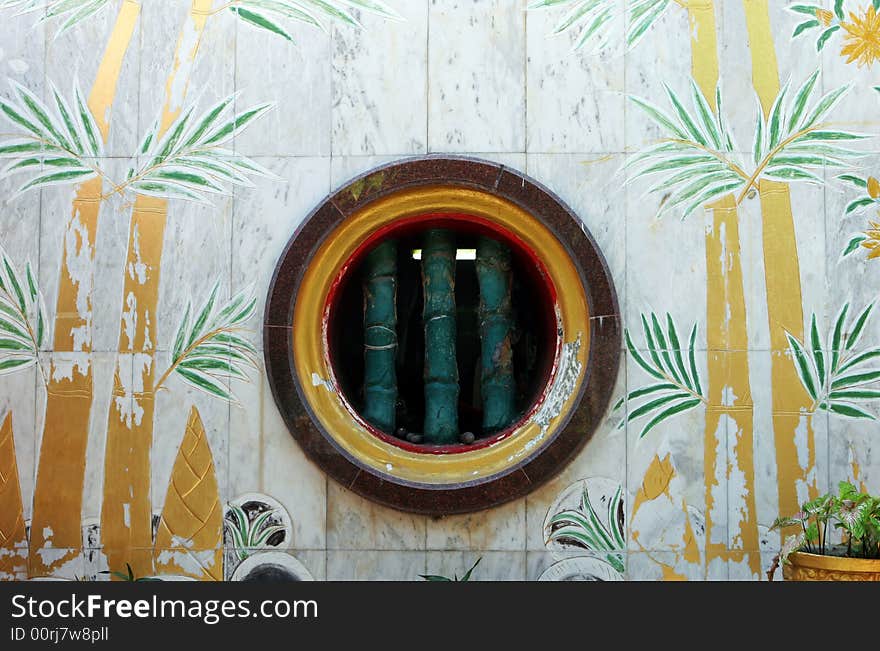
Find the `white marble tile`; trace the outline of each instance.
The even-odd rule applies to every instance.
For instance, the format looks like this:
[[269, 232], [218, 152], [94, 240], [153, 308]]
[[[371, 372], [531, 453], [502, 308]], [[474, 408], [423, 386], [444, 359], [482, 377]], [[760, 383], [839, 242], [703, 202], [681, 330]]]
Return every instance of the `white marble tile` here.
[[[848, 481], [855, 484], [857, 488], [875, 495], [880, 491], [880, 456], [876, 442], [876, 424], [866, 420], [855, 420], [835, 416], [829, 419], [830, 441], [829, 490], [837, 493], [839, 481]], [[876, 408], [871, 410], [876, 412]]]
[[267, 384], [263, 384], [262, 415], [263, 422], [262, 473], [260, 479], [260, 491], [275, 498], [286, 508], [293, 522], [293, 547], [298, 550], [308, 549], [315, 550], [327, 548], [326, 524], [327, 520], [327, 477], [305, 455], [284, 424]]
[[695, 322], [699, 323], [696, 347], [704, 350], [706, 344], [706, 292], [707, 274], [705, 221], [712, 218], [699, 209], [682, 221], [679, 214], [669, 211], [658, 218], [658, 213], [664, 197], [655, 193], [647, 194], [647, 190], [656, 179], [646, 179], [635, 179], [626, 189], [625, 278], [625, 325], [632, 330], [636, 340], [643, 341], [641, 333], [641, 315], [654, 312], [663, 320], [667, 312], [671, 314], [679, 329], [688, 333]]
[[230, 408], [229, 455], [228, 465], [229, 471], [229, 485], [228, 494], [230, 500], [244, 494], [258, 492], [262, 473], [263, 458], [262, 429], [262, 413], [261, 404], [266, 378], [261, 362], [259, 369], [247, 369], [251, 381], [236, 383], [234, 390], [240, 405]]
[[424, 550], [426, 543], [426, 517], [391, 509], [372, 502], [354, 493], [331, 480], [328, 484], [327, 503], [327, 549], [406, 550]]
[[[0, 15], [4, 22], [4, 31], [2, 47], [0, 47], [0, 76], [20, 83], [42, 97], [45, 78], [45, 54], [46, 24], [39, 21], [39, 14], [35, 13], [19, 15], [15, 9], [4, 9]], [[4, 83], [0, 86], [0, 96], [8, 98], [13, 96], [12, 90], [8, 84]]]
[[427, 549], [432, 550], [468, 550], [472, 549], [493, 550], [524, 550], [526, 542], [526, 500], [517, 500], [495, 508], [471, 514], [447, 516], [427, 519]]
[[[62, 34], [58, 32], [65, 19], [49, 21], [46, 28], [46, 78], [55, 84], [62, 95], [70, 102], [73, 96], [73, 81], [77, 80], [84, 95], [88, 98], [93, 88], [97, 73], [120, 9], [119, 3], [106, 7]], [[139, 81], [141, 30], [142, 21], [136, 23], [123, 59], [109, 115], [103, 116], [110, 124], [109, 135], [104, 150], [106, 156], [127, 157], [133, 155], [138, 145]], [[115, 51], [110, 55], [119, 57], [119, 53]], [[31, 14], [32, 18], [39, 14]]]
[[[627, 95], [640, 97], [664, 108], [669, 106], [663, 84], [668, 84], [679, 96], [690, 97], [689, 82], [691, 71], [691, 48], [689, 42], [689, 22], [687, 13], [676, 6], [669, 9], [655, 22], [635, 48], [626, 54], [625, 75], [625, 91]], [[625, 143], [627, 152], [635, 151], [653, 143], [663, 135], [640, 108], [628, 100], [625, 107]]]
[[[405, 21], [386, 22], [361, 13], [364, 29], [357, 30], [349, 26], [334, 25], [332, 33], [332, 151], [334, 156], [358, 154], [380, 155], [395, 154], [418, 154], [426, 152], [427, 122], [427, 94], [428, 0], [410, 1], [396, 5]], [[389, 60], [393, 60], [393, 74], [389, 74]]]
[[282, 252], [297, 228], [330, 192], [330, 158], [262, 158], [259, 162], [279, 178], [256, 179], [254, 188], [237, 189], [234, 201], [232, 235], [232, 288], [235, 293], [251, 285], [257, 300], [255, 315], [250, 324], [250, 338], [257, 347], [262, 348], [261, 324], [264, 312], [265, 302], [271, 279]]
[[[228, 491], [228, 474], [230, 411], [233, 407], [224, 401], [193, 387], [176, 374], [172, 374], [162, 390], [156, 395], [152, 455], [152, 504], [155, 513], [161, 512], [166, 497], [171, 475], [192, 409], [196, 408], [205, 430], [213, 461], [221, 504], [231, 498]], [[156, 377], [160, 376], [170, 365], [170, 355], [166, 351], [156, 354]]]
[[[164, 3], [142, 3], [142, 24], [140, 83], [140, 104], [137, 144], [160, 117], [164, 106], [179, 110], [192, 104], [196, 106], [196, 114], [235, 92], [236, 20], [229, 13], [223, 13], [209, 17], [197, 42], [192, 42], [195, 33], [190, 12], [191, 2], [184, 0], [172, 0]], [[175, 70], [175, 57], [182, 35], [184, 40], [179, 63]], [[167, 97], [168, 82], [174, 71], [173, 97]], [[196, 45], [195, 58], [190, 60], [190, 45]]]
[[[666, 551], [640, 552], [630, 551], [628, 555], [627, 572], [626, 578], [630, 581], [701, 581], [707, 578], [705, 570], [701, 564], [686, 563], [678, 553]], [[712, 580], [727, 580], [725, 575], [727, 568], [726, 564], [711, 573]]]
[[528, 153], [599, 152], [622, 152], [624, 145], [624, 67], [623, 42], [619, 32], [602, 50], [587, 47], [574, 51], [579, 34], [577, 29], [553, 36], [552, 32], [564, 11], [527, 11], [527, 149]]
[[426, 573], [426, 553], [421, 551], [336, 551], [326, 551], [327, 557], [326, 579], [332, 581], [423, 581], [419, 575]]
[[240, 23], [238, 27], [238, 43], [235, 62], [236, 91], [240, 92], [236, 107], [250, 106], [266, 102], [276, 102], [276, 108], [260, 119], [260, 124], [252, 126], [236, 139], [236, 150], [248, 156], [274, 156], [281, 155], [328, 156], [331, 150], [331, 132], [332, 88], [329, 34], [302, 24], [295, 25], [292, 32], [297, 41], [295, 45], [279, 37], [273, 37], [264, 32]]
[[626, 314], [626, 251], [627, 223], [625, 218], [626, 194], [622, 184], [622, 175], [619, 171], [624, 159], [623, 155], [603, 156], [576, 154], [530, 154], [528, 155], [527, 170], [529, 175], [544, 185], [570, 207], [581, 220], [599, 247], [607, 263], [616, 291], [621, 314]]
[[[158, 347], [161, 351], [170, 349], [188, 304], [192, 304], [192, 311], [196, 314], [208, 298], [215, 283], [219, 282], [218, 303], [227, 301], [232, 295], [229, 289], [233, 198], [217, 196], [209, 206], [180, 200], [170, 202], [164, 233], [156, 325]], [[156, 230], [152, 236], [158, 236], [160, 231]]]
[[429, 15], [428, 82], [428, 147], [431, 152], [525, 151], [525, 14], [523, 1], [490, 0], [482, 3], [472, 3], [461, 0], [431, 0]]
[[460, 580], [479, 558], [479, 562], [474, 568], [469, 581], [526, 581], [526, 551], [484, 551], [477, 549], [472, 549], [468, 551], [457, 552], [443, 551], [428, 551], [427, 556], [427, 575], [438, 575], [453, 578], [456, 574]]

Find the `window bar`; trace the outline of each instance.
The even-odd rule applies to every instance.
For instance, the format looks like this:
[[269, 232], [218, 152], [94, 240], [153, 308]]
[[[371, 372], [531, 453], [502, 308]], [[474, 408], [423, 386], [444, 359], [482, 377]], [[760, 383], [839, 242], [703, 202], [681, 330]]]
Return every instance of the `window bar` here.
[[395, 428], [395, 413], [397, 397], [397, 383], [395, 363], [398, 345], [396, 328], [397, 324], [396, 300], [397, 294], [397, 248], [395, 240], [387, 240], [382, 242], [366, 256], [366, 269], [363, 284], [364, 306], [364, 416], [367, 421], [386, 433], [393, 433]]
[[510, 249], [492, 238], [481, 237], [477, 245], [476, 266], [480, 292], [479, 315], [479, 325], [481, 341], [481, 391], [483, 406], [483, 429], [485, 434], [491, 434], [506, 428], [513, 421], [515, 406], [512, 345], [513, 315], [511, 300], [512, 281]]
[[426, 232], [422, 256], [422, 278], [424, 298], [423, 317], [425, 336], [425, 354], [424, 377], [425, 409], [424, 435], [427, 443], [436, 444], [450, 444], [458, 441], [458, 403], [459, 389], [456, 353], [455, 278], [456, 250], [454, 236], [449, 230], [433, 229]]

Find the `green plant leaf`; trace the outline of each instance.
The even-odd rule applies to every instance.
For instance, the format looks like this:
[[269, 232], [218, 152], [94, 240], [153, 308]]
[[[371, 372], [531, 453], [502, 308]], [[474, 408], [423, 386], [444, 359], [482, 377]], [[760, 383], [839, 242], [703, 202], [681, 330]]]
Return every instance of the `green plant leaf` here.
[[648, 432], [661, 422], [673, 416], [698, 406], [702, 401], [695, 398], [694, 399], [686, 400], [668, 408], [653, 418], [642, 430], [639, 436], [640, 439], [645, 437]]
[[815, 313], [812, 317], [810, 330], [812, 358], [817, 372], [817, 379], [821, 387], [825, 382], [825, 360], [821, 345], [818, 328], [816, 322]]
[[857, 318], [850, 331], [846, 339], [845, 349], [848, 351], [854, 348], [861, 337], [864, 327], [868, 320], [874, 307], [874, 303], [870, 303]]
[[800, 23], [796, 26], [792, 34], [792, 38], [795, 38], [805, 31], [820, 26], [819, 20], [808, 20]]
[[817, 384], [805, 352], [800, 342], [790, 334], [786, 333], [790, 348], [795, 361], [798, 374], [802, 384], [812, 399], [816, 401], [817, 395]]
[[276, 23], [262, 15], [256, 12], [250, 11], [241, 7], [232, 7], [231, 11], [244, 21], [257, 27], [281, 36], [289, 41], [293, 41], [293, 37], [284, 29]]
[[853, 418], [875, 420], [877, 419], [871, 414], [853, 405], [844, 403], [833, 402], [828, 405], [828, 410], [834, 413]]

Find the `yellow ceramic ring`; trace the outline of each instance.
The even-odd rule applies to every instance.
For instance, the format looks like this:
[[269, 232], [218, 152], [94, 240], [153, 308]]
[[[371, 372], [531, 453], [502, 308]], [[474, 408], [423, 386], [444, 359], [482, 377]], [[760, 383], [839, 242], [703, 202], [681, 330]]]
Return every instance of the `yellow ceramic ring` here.
[[[516, 468], [540, 453], [551, 442], [579, 397], [588, 366], [590, 347], [590, 317], [587, 295], [579, 273], [567, 249], [539, 219], [513, 202], [480, 189], [438, 184], [400, 190], [373, 201], [351, 214], [326, 235], [306, 265], [296, 296], [291, 333], [294, 368], [301, 395], [321, 429], [344, 455], [362, 468], [396, 483], [427, 487], [482, 483]], [[510, 435], [487, 447], [450, 454], [434, 454], [411, 451], [388, 442], [372, 433], [349, 405], [338, 388], [327, 345], [326, 321], [333, 284], [358, 248], [379, 230], [423, 214], [466, 214], [488, 221], [517, 238], [543, 263], [550, 284], [556, 288], [554, 305], [558, 338], [550, 379], [528, 419], [518, 425]]]

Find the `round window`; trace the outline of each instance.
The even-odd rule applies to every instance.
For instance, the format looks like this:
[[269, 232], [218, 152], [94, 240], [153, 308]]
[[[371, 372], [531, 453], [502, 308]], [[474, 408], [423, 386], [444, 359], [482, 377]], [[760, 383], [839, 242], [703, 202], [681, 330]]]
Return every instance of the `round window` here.
[[575, 216], [557, 199], [526, 177], [495, 164], [467, 159], [430, 157], [389, 165], [356, 179], [320, 205], [291, 239], [276, 269], [267, 303], [264, 327], [266, 365], [273, 394], [291, 432], [309, 456], [338, 482], [367, 497], [400, 509], [436, 514], [472, 511], [522, 496], [560, 470], [589, 438], [605, 410], [616, 375], [620, 344], [619, 316], [613, 286], [599, 250]]

